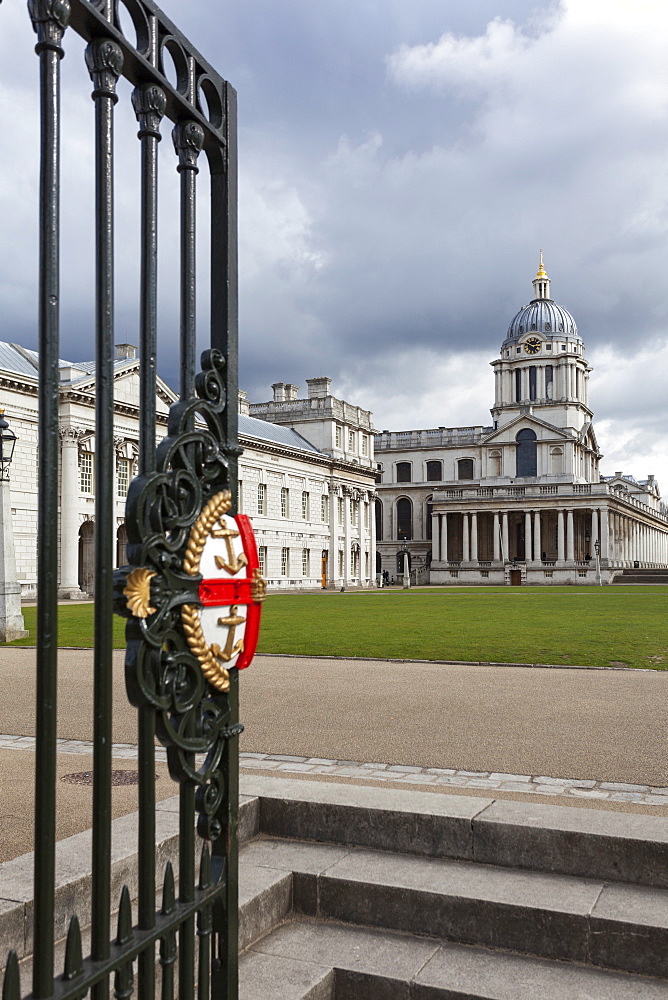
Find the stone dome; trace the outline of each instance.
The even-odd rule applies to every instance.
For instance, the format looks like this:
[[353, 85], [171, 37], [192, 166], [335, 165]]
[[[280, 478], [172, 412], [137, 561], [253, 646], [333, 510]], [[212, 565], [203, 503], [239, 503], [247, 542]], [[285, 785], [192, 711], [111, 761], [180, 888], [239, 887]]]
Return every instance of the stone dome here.
[[561, 336], [579, 337], [577, 327], [574, 319], [570, 313], [551, 299], [540, 298], [532, 300], [529, 304], [522, 307], [513, 318], [507, 332], [506, 340], [514, 340], [526, 333], [534, 331], [557, 338]]

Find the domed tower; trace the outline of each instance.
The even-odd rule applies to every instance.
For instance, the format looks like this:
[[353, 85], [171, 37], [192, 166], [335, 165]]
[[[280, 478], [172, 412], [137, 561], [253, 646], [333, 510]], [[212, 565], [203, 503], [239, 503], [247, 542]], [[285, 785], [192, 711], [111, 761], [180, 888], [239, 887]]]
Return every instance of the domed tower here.
[[583, 343], [572, 315], [550, 297], [550, 280], [545, 269], [541, 249], [539, 267], [533, 282], [534, 298], [518, 311], [511, 322], [498, 359], [492, 362], [495, 373], [495, 402], [491, 412], [496, 428], [501, 428], [521, 415], [532, 414], [553, 426], [580, 434], [591, 423], [592, 415], [588, 402], [588, 378], [591, 370], [586, 362]]

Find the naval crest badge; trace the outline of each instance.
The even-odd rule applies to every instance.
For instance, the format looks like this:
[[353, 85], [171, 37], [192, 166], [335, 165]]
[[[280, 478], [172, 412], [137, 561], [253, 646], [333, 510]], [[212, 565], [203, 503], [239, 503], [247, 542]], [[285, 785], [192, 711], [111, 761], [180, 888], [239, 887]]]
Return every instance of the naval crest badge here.
[[250, 665], [257, 645], [260, 621], [261, 604], [266, 595], [266, 584], [260, 573], [257, 547], [249, 518], [242, 514], [230, 516], [231, 493], [222, 490], [208, 501], [191, 529], [183, 564], [184, 571], [191, 576], [202, 575], [198, 591], [199, 604], [184, 604], [181, 612], [184, 631], [190, 648], [199, 661], [204, 675], [213, 686], [222, 692], [229, 689], [229, 667], [244, 669]]

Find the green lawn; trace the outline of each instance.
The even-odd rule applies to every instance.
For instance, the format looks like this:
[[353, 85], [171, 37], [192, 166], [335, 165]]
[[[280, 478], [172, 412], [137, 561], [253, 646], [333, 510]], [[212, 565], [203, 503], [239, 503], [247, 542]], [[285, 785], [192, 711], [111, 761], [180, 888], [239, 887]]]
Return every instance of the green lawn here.
[[[570, 664], [605, 666], [620, 664], [668, 670], [668, 587], [616, 587], [476, 588], [425, 589], [316, 594], [271, 594], [264, 606], [259, 651], [300, 654]], [[92, 646], [92, 605], [60, 605], [59, 643], [63, 646]], [[32, 637], [15, 645], [34, 645], [35, 608], [25, 608], [25, 621]], [[114, 645], [123, 647], [124, 622], [116, 617], [114, 624]]]

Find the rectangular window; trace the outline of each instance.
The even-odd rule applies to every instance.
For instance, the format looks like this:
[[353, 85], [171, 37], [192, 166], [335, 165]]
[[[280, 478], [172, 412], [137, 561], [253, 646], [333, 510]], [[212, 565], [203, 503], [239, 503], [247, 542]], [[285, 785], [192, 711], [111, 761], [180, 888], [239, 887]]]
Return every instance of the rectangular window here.
[[349, 430], [348, 437], [348, 451], [355, 451], [355, 433], [351, 430]]
[[323, 522], [327, 522], [329, 518], [329, 498], [327, 494], [323, 494], [321, 497], [321, 519]]
[[93, 494], [93, 456], [91, 452], [81, 451], [79, 458], [80, 490], [82, 493]]
[[520, 402], [522, 399], [522, 370], [518, 368], [515, 371], [515, 398], [516, 402]]
[[262, 576], [266, 576], [267, 554], [267, 550], [266, 546], [260, 546], [258, 549], [258, 553], [259, 569]]
[[361, 440], [361, 451], [363, 456], [368, 456], [368, 436], [365, 434], [363, 434]]
[[536, 366], [529, 366], [529, 397], [531, 401], [536, 401], [537, 385], [537, 370]]
[[266, 484], [260, 483], [257, 488], [257, 514], [262, 515], [266, 514]]
[[289, 515], [289, 491], [287, 487], [282, 487], [280, 496], [281, 506], [281, 516], [287, 518]]
[[344, 555], [343, 551], [339, 551], [338, 556], [338, 573], [339, 577], [342, 577], [344, 573]]
[[553, 399], [553, 366], [548, 364], [545, 368], [545, 393], [547, 399]]
[[335, 444], [336, 448], [342, 448], [342, 430], [341, 426], [337, 424], [335, 431]]
[[289, 576], [289, 548], [281, 548], [281, 576]]
[[343, 525], [344, 519], [344, 499], [339, 496], [337, 505], [338, 509], [338, 524], [339, 526]]
[[352, 525], [356, 527], [359, 526], [359, 501], [353, 500], [351, 503], [351, 513]]
[[369, 504], [365, 502], [364, 505], [364, 527], [367, 528], [369, 527]]
[[120, 497], [126, 497], [128, 493], [130, 474], [130, 460], [126, 458], [117, 458], [117, 495]]
[[302, 551], [302, 575], [306, 577], [310, 575], [310, 552], [307, 548]]
[[302, 517], [305, 521], [309, 519], [309, 494], [307, 491], [303, 491], [302, 494], [302, 504], [301, 502]]

